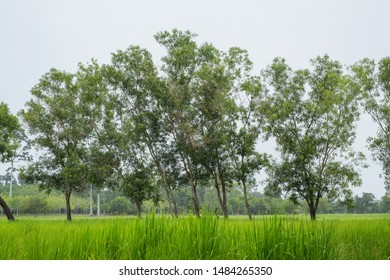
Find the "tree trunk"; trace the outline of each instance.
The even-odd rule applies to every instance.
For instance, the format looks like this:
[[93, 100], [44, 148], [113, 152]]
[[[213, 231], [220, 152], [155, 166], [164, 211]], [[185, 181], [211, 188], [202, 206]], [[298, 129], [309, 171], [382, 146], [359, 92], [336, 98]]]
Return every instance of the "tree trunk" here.
[[175, 217], [178, 218], [178, 213], [177, 204], [173, 195], [172, 190], [168, 181], [166, 173], [164, 169], [161, 165], [160, 161], [156, 154], [155, 150], [151, 144], [147, 143], [149, 151], [156, 165], [161, 177], [163, 180], [163, 188], [165, 189], [167, 196], [169, 205], [174, 214]]
[[165, 172], [159, 164], [158, 163], [158, 168], [161, 178], [162, 176], [163, 182], [163, 188], [165, 189], [167, 196], [169, 205], [174, 214], [175, 217], [178, 218], [178, 213], [177, 204], [173, 195], [172, 190], [168, 182], [167, 177]]
[[222, 207], [224, 218], [228, 218], [227, 200], [226, 187], [225, 183], [220, 178], [222, 190]]
[[219, 161], [217, 158], [217, 168], [218, 170], [217, 175], [219, 178], [219, 182], [221, 187], [222, 193], [222, 205], [221, 205], [224, 217], [224, 218], [228, 218], [227, 200], [227, 196], [226, 191], [227, 193], [226, 187], [226, 183], [223, 177], [223, 172], [221, 172], [221, 167], [219, 163]]
[[173, 195], [172, 190], [168, 187], [170, 186], [165, 186], [164, 189], [165, 189], [167, 194], [168, 200], [170, 207], [173, 211], [175, 218], [178, 218], [178, 211], [177, 204]]
[[[223, 209], [223, 205], [222, 198], [221, 194], [218, 180], [217, 176], [215, 172], [212, 172], [212, 174], [214, 181], [214, 186], [217, 192], [217, 195], [218, 201], [222, 209]], [[217, 207], [214, 212], [217, 213]]]
[[141, 215], [141, 207], [142, 207], [141, 203], [135, 203], [136, 205], [137, 217], [139, 218], [143, 217]]
[[70, 202], [71, 190], [67, 190], [65, 191], [66, 205], [66, 209], [67, 221], [71, 221], [72, 220], [71, 213], [71, 207]]
[[10, 221], [14, 221], [15, 219], [13, 215], [11, 210], [1, 196], [0, 197], [0, 205], [3, 209], [5, 214], [6, 215], [8, 220]]
[[315, 205], [309, 204], [310, 217], [312, 221], [315, 221], [316, 219], [316, 208], [313, 206]]
[[200, 206], [199, 201], [197, 195], [196, 186], [191, 177], [190, 182], [192, 195], [192, 199], [194, 204], [194, 208], [195, 214], [197, 217], [200, 217]]
[[200, 217], [200, 206], [197, 194], [196, 185], [194, 181], [192, 170], [192, 166], [189, 158], [188, 155], [182, 155], [184, 167], [185, 167], [186, 172], [191, 190], [192, 198], [194, 205], [195, 216]]
[[245, 180], [241, 180], [243, 186], [244, 196], [245, 208], [246, 206], [248, 216], [251, 221], [252, 219], [252, 214], [250, 208], [250, 206], [248, 200], [247, 192], [247, 188]]

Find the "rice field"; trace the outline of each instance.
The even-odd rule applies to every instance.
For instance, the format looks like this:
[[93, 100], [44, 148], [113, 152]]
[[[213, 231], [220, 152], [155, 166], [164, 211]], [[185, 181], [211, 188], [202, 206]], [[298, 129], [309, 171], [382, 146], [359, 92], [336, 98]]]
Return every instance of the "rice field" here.
[[16, 222], [8, 222], [2, 217], [0, 221], [0, 260], [7, 260], [138, 260], [242, 260], [246, 259], [257, 260], [381, 260], [390, 258], [390, 214], [372, 215], [320, 215], [316, 222], [311, 222], [308, 216], [268, 216], [256, 217], [251, 222], [245, 217], [232, 217], [225, 219], [206, 214], [200, 219], [192, 216], [176, 218], [152, 214], [142, 218], [118, 217], [99, 218], [95, 217], [77, 217], [71, 222], [63, 221], [64, 217], [19, 217]]

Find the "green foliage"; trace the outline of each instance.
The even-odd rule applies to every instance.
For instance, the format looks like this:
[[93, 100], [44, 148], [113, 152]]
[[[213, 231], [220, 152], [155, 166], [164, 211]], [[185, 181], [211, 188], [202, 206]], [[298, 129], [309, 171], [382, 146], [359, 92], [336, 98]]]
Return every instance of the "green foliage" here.
[[305, 200], [309, 206], [311, 215], [314, 220], [321, 196], [331, 199], [341, 196], [348, 198], [351, 196], [350, 186], [358, 186], [361, 182], [356, 167], [362, 162], [364, 156], [353, 151], [351, 146], [355, 138], [355, 125], [359, 115], [359, 93], [348, 75], [344, 74], [340, 63], [332, 60], [327, 56], [314, 58], [311, 62], [314, 69], [293, 71], [283, 59], [277, 58], [263, 73], [263, 78], [266, 83], [265, 98], [260, 110], [266, 123], [265, 130], [269, 137], [274, 137], [281, 156], [280, 163], [274, 162], [269, 174], [268, 191], [275, 193], [282, 192], [296, 202], [301, 199]]
[[48, 192], [54, 189], [62, 190], [65, 195], [67, 207], [67, 219], [71, 220], [70, 197], [73, 191], [79, 192], [84, 189], [89, 181], [89, 163], [88, 146], [99, 116], [99, 103], [96, 95], [102, 90], [97, 82], [99, 78], [96, 62], [86, 66], [80, 65], [78, 74], [72, 74], [53, 69], [44, 75], [36, 86], [31, 90], [33, 97], [26, 105], [26, 110], [21, 111], [21, 116], [29, 128], [30, 133], [34, 135], [34, 144], [41, 149], [42, 153], [38, 161], [31, 164], [21, 172], [21, 176], [26, 182], [35, 183]]
[[[11, 159], [15, 157], [15, 153], [19, 145], [18, 140], [16, 136], [18, 131], [20, 131], [20, 125], [17, 117], [10, 114], [9, 109], [7, 104], [1, 102], [0, 105], [0, 163]], [[9, 208], [4, 199], [0, 195], [0, 204], [7, 216], [8, 220], [14, 221], [14, 218]], [[10, 179], [12, 185], [13, 178], [12, 173], [12, 169]], [[12, 165], [11, 169], [14, 167]]]
[[35, 215], [39, 214], [44, 213], [47, 211], [48, 207], [48, 202], [46, 197], [42, 196], [32, 196], [34, 197], [30, 197], [22, 206], [21, 210], [26, 213], [31, 213]]
[[110, 213], [119, 215], [124, 214], [129, 214], [131, 210], [131, 205], [129, 201], [126, 197], [125, 197], [120, 196], [115, 198], [111, 201], [109, 211]]
[[140, 216], [141, 214], [141, 209], [143, 202], [149, 199], [153, 199], [156, 205], [159, 199], [158, 194], [156, 190], [156, 186], [153, 182], [150, 176], [151, 170], [143, 166], [139, 166], [135, 171], [129, 174], [124, 175], [122, 185], [121, 183], [121, 188], [125, 196], [129, 198], [136, 206], [137, 211], [137, 215]]
[[2, 102], [0, 104], [0, 162], [3, 162], [9, 159], [14, 153], [18, 146], [17, 140], [14, 133], [20, 129], [20, 125], [17, 117], [12, 115], [9, 110], [8, 105]]
[[375, 197], [373, 194], [369, 193], [363, 193], [361, 197], [356, 196], [354, 201], [355, 203], [355, 212], [358, 213], [373, 213], [378, 212], [379, 209], [376, 209], [379, 205], [375, 203]]
[[355, 81], [362, 90], [364, 95], [364, 101], [363, 103], [365, 111], [369, 113], [373, 120], [377, 124], [378, 128], [376, 137], [370, 137], [368, 140], [370, 149], [375, 160], [382, 164], [385, 181], [385, 186], [390, 192], [390, 108], [390, 56], [382, 59], [376, 64], [373, 60], [365, 59], [362, 60], [351, 67], [355, 75]]

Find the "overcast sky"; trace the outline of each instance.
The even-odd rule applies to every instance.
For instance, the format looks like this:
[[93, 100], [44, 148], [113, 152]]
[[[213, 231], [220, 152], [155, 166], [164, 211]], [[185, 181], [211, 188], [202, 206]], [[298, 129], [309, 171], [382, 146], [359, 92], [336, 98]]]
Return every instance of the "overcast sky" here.
[[[200, 43], [208, 41], [223, 51], [235, 46], [247, 49], [254, 64], [254, 70], [257, 74], [260, 69], [271, 63], [274, 57], [279, 56], [286, 58], [288, 64], [294, 69], [309, 67], [309, 60], [318, 55], [329, 54], [331, 58], [339, 60], [343, 65], [349, 65], [365, 57], [377, 60], [390, 55], [390, 1], [369, 0], [365, 1], [352, 0], [348, 1], [280, 0], [258, 1], [252, 0], [180, 0], [140, 0], [136, 1], [114, 0], [72, 0], [62, 1], [0, 0], [0, 101], [7, 103], [14, 114], [23, 108], [26, 101], [30, 100], [30, 88], [52, 67], [71, 72], [75, 70], [79, 62], [85, 63], [94, 58], [101, 63], [108, 63], [112, 52], [125, 48], [134, 43], [151, 51], [157, 62], [163, 51], [154, 41], [153, 35], [160, 31], [176, 28], [190, 31], [199, 35], [197, 39]], [[379, 198], [385, 194], [383, 179], [378, 177], [382, 168], [371, 161], [371, 156], [366, 147], [366, 137], [375, 135], [376, 127], [368, 117], [363, 116], [358, 126], [358, 136], [356, 142], [356, 148], [366, 153], [370, 167], [362, 172], [363, 186], [355, 190], [355, 193], [372, 192]]]

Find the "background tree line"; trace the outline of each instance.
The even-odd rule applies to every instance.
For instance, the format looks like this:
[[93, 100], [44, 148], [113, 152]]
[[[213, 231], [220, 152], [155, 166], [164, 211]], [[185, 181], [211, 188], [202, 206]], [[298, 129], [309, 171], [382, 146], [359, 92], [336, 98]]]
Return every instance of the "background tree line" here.
[[[347, 68], [327, 55], [311, 59], [311, 69], [292, 70], [282, 58], [277, 58], [257, 75], [253, 74], [253, 66], [246, 51], [239, 48], [232, 48], [225, 52], [217, 49], [210, 43], [198, 44], [195, 40], [196, 35], [188, 31], [173, 30], [156, 34], [154, 39], [166, 51], [157, 68], [148, 50], [135, 46], [112, 54], [111, 63], [100, 65], [94, 60], [86, 64], [80, 64], [75, 74], [53, 69], [46, 73], [31, 90], [32, 98], [20, 113], [20, 118], [27, 126], [32, 137], [32, 142], [40, 151], [40, 157], [20, 172], [24, 181], [35, 184], [47, 192], [58, 190], [65, 196], [67, 220], [71, 220], [71, 194], [84, 192], [91, 185], [100, 190], [118, 188], [133, 204], [139, 216], [145, 200], [156, 204], [164, 198], [174, 216], [179, 214], [177, 191], [187, 187], [192, 201], [188, 202], [194, 214], [200, 216], [202, 189], [213, 188], [217, 203], [214, 208], [227, 218], [229, 214], [229, 201], [241, 194], [247, 216], [251, 219], [253, 208], [251, 202], [258, 172], [263, 169], [267, 171], [266, 192], [269, 196], [289, 198], [295, 204], [306, 203], [313, 221], [322, 201], [341, 199], [347, 203], [353, 199], [351, 187], [361, 185], [359, 169], [364, 167], [364, 155], [351, 149], [356, 136], [355, 127], [363, 107], [380, 127], [377, 137], [370, 139], [370, 146], [376, 159], [382, 164], [388, 190], [389, 164], [389, 96], [390, 58], [384, 58], [378, 63], [365, 59]], [[277, 147], [275, 156], [262, 153], [262, 142], [273, 139]], [[4, 149], [2, 161], [9, 159], [18, 145]], [[237, 196], [230, 195], [239, 188]]]
[[[0, 183], [0, 192], [4, 194], [4, 198], [15, 215], [61, 215], [65, 214], [63, 194], [59, 191], [54, 191], [49, 195], [39, 191], [37, 186], [33, 185], [16, 185], [13, 196], [9, 197], [9, 184]], [[119, 190], [106, 189], [100, 193], [100, 214], [98, 211], [98, 197], [96, 191], [93, 192], [92, 201], [92, 214], [91, 207], [90, 194], [88, 190], [74, 195], [71, 205], [72, 214], [78, 214], [99, 216], [112, 215], [136, 215], [137, 211], [136, 206]], [[349, 205], [339, 199], [331, 201], [325, 199], [321, 199], [318, 209], [318, 214], [366, 213], [390, 213], [390, 197], [387, 195], [378, 200], [372, 193], [364, 193], [360, 196], [354, 196]], [[308, 207], [303, 202], [299, 205], [294, 204], [291, 200], [278, 197], [273, 197], [267, 196], [260, 192], [254, 191], [249, 192], [249, 203], [251, 207], [251, 212], [256, 215], [297, 214], [304, 214], [308, 213]], [[228, 205], [227, 206], [229, 215], [246, 215], [247, 212], [242, 191], [239, 189], [232, 189], [229, 193]], [[214, 190], [210, 188], [201, 188], [199, 194], [199, 199], [201, 206], [204, 211], [218, 215], [223, 215], [221, 211], [213, 212], [219, 203]], [[193, 213], [190, 205], [191, 195], [188, 188], [173, 191], [177, 202], [177, 209], [179, 214], [184, 214]], [[171, 213], [171, 210], [166, 200], [162, 199], [156, 206], [152, 200], [146, 200], [143, 206], [143, 211], [148, 212], [154, 210], [158, 213], [165, 214]]]

